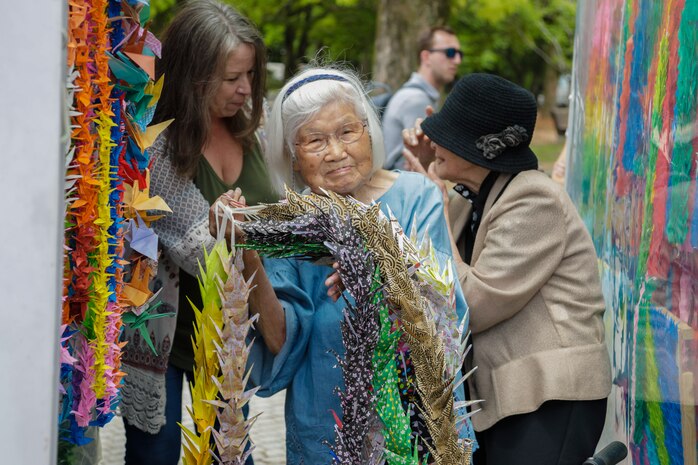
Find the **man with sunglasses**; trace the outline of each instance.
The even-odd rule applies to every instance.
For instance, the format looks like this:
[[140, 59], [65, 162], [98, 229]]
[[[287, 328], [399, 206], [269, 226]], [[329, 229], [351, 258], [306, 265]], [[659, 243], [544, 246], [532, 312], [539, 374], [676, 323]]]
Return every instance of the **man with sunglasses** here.
[[[403, 147], [402, 129], [414, 127], [417, 118], [425, 118], [427, 105], [435, 108], [444, 87], [455, 79], [458, 67], [462, 59], [462, 54], [459, 41], [453, 30], [446, 26], [436, 26], [424, 32], [419, 39], [419, 66], [417, 70], [403, 86], [395, 92], [387, 105], [383, 119], [384, 141], [387, 156], [384, 168], [389, 169], [406, 169], [402, 152]], [[426, 165], [431, 161], [427, 160]]]

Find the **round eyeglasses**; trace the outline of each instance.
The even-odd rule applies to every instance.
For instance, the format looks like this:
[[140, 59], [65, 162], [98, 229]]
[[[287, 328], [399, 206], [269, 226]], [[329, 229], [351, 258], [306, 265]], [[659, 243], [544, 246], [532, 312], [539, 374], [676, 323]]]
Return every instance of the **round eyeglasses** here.
[[440, 52], [445, 54], [448, 59], [452, 59], [456, 57], [456, 54], [461, 60], [463, 57], [463, 52], [459, 49], [453, 48], [455, 47], [449, 47], [451, 48], [430, 49], [427, 51], [432, 52]]
[[299, 138], [299, 140], [295, 145], [307, 152], [316, 153], [324, 151], [328, 146], [330, 138], [333, 137], [338, 141], [342, 142], [345, 146], [358, 141], [364, 133], [367, 123], [362, 121], [358, 121], [345, 124], [338, 129], [333, 133], [308, 133]]

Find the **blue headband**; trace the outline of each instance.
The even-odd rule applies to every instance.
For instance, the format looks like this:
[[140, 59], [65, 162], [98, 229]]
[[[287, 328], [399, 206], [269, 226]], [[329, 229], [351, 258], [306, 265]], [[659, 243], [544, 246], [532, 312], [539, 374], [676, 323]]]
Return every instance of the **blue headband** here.
[[320, 80], [334, 80], [338, 81], [349, 82], [347, 79], [339, 75], [333, 74], [316, 74], [303, 79], [293, 84], [286, 92], [282, 100], [282, 103], [296, 90], [306, 84], [312, 82]]

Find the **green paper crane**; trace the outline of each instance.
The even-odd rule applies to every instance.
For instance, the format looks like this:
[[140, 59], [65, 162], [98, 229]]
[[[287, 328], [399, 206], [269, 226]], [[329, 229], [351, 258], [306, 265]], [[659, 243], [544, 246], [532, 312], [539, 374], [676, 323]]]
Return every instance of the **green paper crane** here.
[[150, 306], [138, 315], [131, 312], [125, 313], [122, 316], [122, 320], [130, 329], [139, 331], [142, 337], [155, 355], [158, 355], [146, 326], [146, 323], [151, 320], [158, 319], [164, 317], [171, 317], [175, 316], [175, 313], [168, 313], [156, 314], [152, 313], [163, 303], [160, 301], [155, 304]]

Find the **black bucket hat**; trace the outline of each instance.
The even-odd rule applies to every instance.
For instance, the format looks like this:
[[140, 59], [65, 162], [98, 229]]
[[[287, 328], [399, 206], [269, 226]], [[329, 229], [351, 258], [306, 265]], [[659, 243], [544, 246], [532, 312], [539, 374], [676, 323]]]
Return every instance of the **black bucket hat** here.
[[538, 167], [538, 160], [529, 146], [534, 129], [537, 115], [537, 105], [534, 96], [527, 90], [501, 77], [489, 74], [476, 73], [468, 75], [459, 80], [447, 98], [442, 109], [424, 120], [421, 126], [424, 132], [432, 141], [471, 163], [499, 172], [514, 173]]

